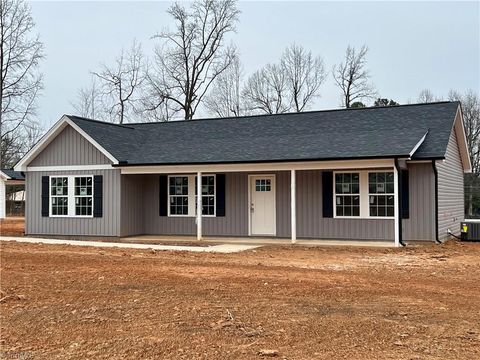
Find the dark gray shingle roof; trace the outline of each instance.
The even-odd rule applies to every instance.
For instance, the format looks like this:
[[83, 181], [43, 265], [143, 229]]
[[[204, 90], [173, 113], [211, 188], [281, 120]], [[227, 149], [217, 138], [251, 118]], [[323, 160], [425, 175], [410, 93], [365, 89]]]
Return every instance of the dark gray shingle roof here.
[[0, 169], [0, 171], [9, 177], [13, 180], [24, 180], [25, 178], [23, 173], [21, 172], [15, 171], [12, 169]]
[[444, 158], [459, 102], [442, 102], [437, 103], [358, 109], [317, 111], [274, 115], [264, 115], [235, 118], [206, 119], [160, 123], [143, 123], [118, 125], [72, 116], [68, 117], [73, 121], [120, 161], [130, 164], [175, 164], [220, 163], [342, 159], [364, 158], [401, 157], [407, 156], [428, 130], [427, 137], [413, 157], [417, 159]]

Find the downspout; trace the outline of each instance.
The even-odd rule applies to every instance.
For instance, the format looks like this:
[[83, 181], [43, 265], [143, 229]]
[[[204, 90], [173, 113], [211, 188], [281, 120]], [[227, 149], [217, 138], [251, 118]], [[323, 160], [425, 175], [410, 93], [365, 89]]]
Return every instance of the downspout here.
[[399, 244], [402, 246], [406, 246], [406, 245], [403, 241], [403, 237], [402, 220], [403, 222], [402, 213], [402, 182], [401, 169], [397, 158], [394, 159], [395, 168], [397, 172], [398, 182], [397, 197], [398, 195], [398, 209], [395, 209], [395, 211], [398, 211], [399, 240]]
[[432, 165], [434, 176], [434, 214], [435, 236], [435, 241], [438, 245], [443, 243], [439, 240], [439, 235], [438, 228], [439, 230], [438, 219], [438, 171], [436, 165], [436, 161], [432, 159]]

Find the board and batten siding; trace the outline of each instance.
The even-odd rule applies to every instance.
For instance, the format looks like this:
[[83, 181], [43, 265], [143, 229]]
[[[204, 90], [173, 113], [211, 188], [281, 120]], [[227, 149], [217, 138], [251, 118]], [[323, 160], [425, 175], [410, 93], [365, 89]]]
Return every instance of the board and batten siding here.
[[[202, 232], [204, 236], [248, 236], [249, 201], [248, 196], [248, 178], [249, 174], [261, 175], [261, 173], [253, 173], [240, 172], [236, 173], [226, 173], [225, 186], [225, 217], [202, 217]], [[159, 216], [159, 175], [148, 175], [143, 179], [144, 229], [144, 233], [149, 234], [174, 235], [196, 235], [196, 224], [195, 217], [175, 217]], [[276, 198], [277, 237], [290, 237], [290, 191], [289, 172], [275, 172], [276, 178]]]
[[409, 179], [409, 219], [402, 219], [403, 227], [403, 239], [407, 241], [427, 240], [430, 241], [435, 241], [435, 179], [432, 163], [408, 163]]
[[[227, 173], [226, 177], [225, 217], [203, 217], [202, 224], [203, 235], [208, 236], [248, 236], [248, 173]], [[196, 235], [196, 224], [195, 217], [175, 217], [159, 216], [159, 175], [146, 175], [143, 180], [144, 233], [149, 234], [174, 235]]]
[[464, 174], [457, 139], [456, 131], [453, 129], [450, 136], [444, 161], [437, 161], [438, 181], [438, 221], [439, 241], [449, 240], [450, 236], [446, 230], [451, 229], [452, 233], [458, 236], [460, 235], [460, 223], [464, 218]]
[[[151, 211], [145, 205], [143, 193], [144, 194], [145, 177], [142, 175], [122, 175], [121, 180], [121, 215], [120, 236], [127, 236], [144, 234], [145, 232], [144, 219], [146, 211]], [[150, 198], [154, 196], [154, 194], [150, 194]]]
[[323, 218], [322, 199], [323, 199], [322, 186], [322, 171], [318, 170], [311, 170], [307, 171], [297, 171], [297, 236], [300, 238], [360, 240], [394, 240], [394, 223], [393, 219], [352, 219], [330, 218]]
[[74, 129], [70, 126], [66, 126], [54, 140], [46, 146], [46, 148], [27, 166], [56, 166], [79, 165], [90, 165], [111, 164], [110, 160], [93, 145]]
[[[297, 237], [319, 239], [344, 239], [393, 240], [393, 219], [346, 219], [322, 218], [322, 171], [297, 171]], [[122, 216], [122, 236], [140, 231], [128, 225], [124, 226], [132, 221], [126, 218], [136, 216], [143, 211], [144, 229], [143, 233], [155, 235], [196, 235], [195, 217], [175, 217], [159, 216], [159, 175], [147, 175], [143, 177], [137, 177], [129, 186], [133, 186], [136, 182], [138, 187], [143, 189], [142, 205], [138, 201], [132, 206], [122, 206], [124, 211], [128, 211], [128, 215]], [[248, 175], [258, 175], [262, 173], [243, 173], [226, 173], [226, 217], [203, 217], [203, 236], [248, 236]], [[290, 171], [274, 172], [276, 179], [276, 211], [277, 237], [287, 238], [291, 236], [290, 201]], [[128, 186], [121, 186], [124, 191], [128, 191]]]
[[[77, 236], [120, 236], [120, 219], [121, 177], [120, 170], [78, 170], [76, 171], [34, 171], [26, 172], [26, 190], [28, 197], [26, 204], [26, 225], [25, 230], [27, 235], [54, 235]], [[103, 175], [103, 216], [95, 218], [61, 217], [42, 217], [41, 212], [41, 192], [42, 176], [60, 176], [62, 175]]]

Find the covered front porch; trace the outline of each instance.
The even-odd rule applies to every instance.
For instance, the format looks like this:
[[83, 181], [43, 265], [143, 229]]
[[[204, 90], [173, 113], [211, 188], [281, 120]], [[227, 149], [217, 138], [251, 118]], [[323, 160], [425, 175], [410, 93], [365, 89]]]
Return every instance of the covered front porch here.
[[[363, 245], [373, 244], [393, 246], [401, 246], [400, 206], [401, 172], [407, 163], [393, 159], [372, 159], [366, 160], [277, 163], [196, 165], [122, 166], [122, 207], [120, 236], [126, 240], [175, 241], [182, 239], [189, 241], [265, 243], [280, 244], [290, 243]], [[372, 185], [372, 179], [378, 175], [378, 181]]]

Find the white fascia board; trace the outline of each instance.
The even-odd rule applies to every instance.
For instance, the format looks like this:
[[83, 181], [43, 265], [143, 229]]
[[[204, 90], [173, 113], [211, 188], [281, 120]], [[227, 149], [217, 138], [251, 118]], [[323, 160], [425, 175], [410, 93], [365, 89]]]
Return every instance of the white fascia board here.
[[28, 171], [27, 165], [56, 138], [65, 127], [69, 125], [82, 135], [82, 136], [94, 146], [115, 164], [118, 164], [118, 160], [101, 146], [92, 138], [79, 127], [64, 114], [61, 119], [54, 124], [47, 132], [27, 153], [15, 166], [14, 169], [16, 171]]
[[82, 129], [71, 120], [67, 117], [65, 116], [67, 120], [66, 120], [69, 125], [71, 126], [85, 138], [101, 152], [110, 160], [111, 160], [113, 164], [118, 164], [118, 160], [111, 154], [105, 149]]
[[373, 159], [369, 160], [351, 160], [329, 161], [293, 162], [263, 163], [227, 164], [183, 165], [147, 166], [135, 166], [119, 167], [122, 174], [168, 174], [195, 173], [199, 171], [206, 173], [231, 172], [254, 172], [277, 171], [304, 170], [343, 170], [348, 169], [391, 168], [394, 163], [394, 159]]
[[63, 166], [32, 166], [34, 167], [27, 166], [27, 172], [31, 172], [36, 171], [36, 172], [47, 171], [51, 172], [52, 171], [73, 171], [96, 170], [109, 170], [116, 169], [112, 165], [108, 164], [100, 164], [98, 165], [75, 165], [69, 166], [71, 165]]
[[425, 140], [428, 133], [428, 129], [426, 132], [417, 143], [410, 152], [409, 154], [410, 158], [413, 156], [418, 149], [423, 143]]
[[464, 173], [472, 173], [472, 166], [470, 158], [464, 126], [463, 119], [463, 114], [459, 105], [456, 115], [454, 123], [454, 127], [457, 137], [457, 142], [459, 146], [459, 151], [461, 156]]

